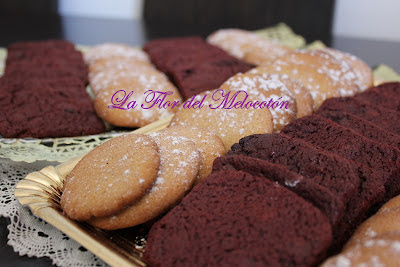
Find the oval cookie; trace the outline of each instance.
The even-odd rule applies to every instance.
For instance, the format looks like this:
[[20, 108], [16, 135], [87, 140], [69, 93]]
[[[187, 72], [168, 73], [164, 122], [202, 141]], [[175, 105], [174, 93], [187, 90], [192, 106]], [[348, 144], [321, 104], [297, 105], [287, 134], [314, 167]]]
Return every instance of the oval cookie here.
[[106, 58], [115, 57], [120, 57], [131, 58], [139, 61], [150, 62], [148, 55], [144, 51], [140, 49], [123, 44], [113, 43], [103, 43], [105, 44], [96, 45], [85, 51], [83, 55], [85, 60], [86, 64], [91, 64], [97, 60]]
[[243, 60], [249, 63], [257, 65], [263, 65], [272, 63], [275, 60], [292, 51], [293, 50], [285, 46], [280, 45], [266, 38], [260, 37], [259, 39], [253, 42], [247, 44], [243, 46], [244, 50], [246, 51]]
[[289, 53], [283, 56], [279, 60], [286, 62], [290, 62], [296, 64], [302, 64], [310, 66], [317, 70], [318, 72], [329, 76], [337, 88], [340, 96], [351, 96], [360, 91], [356, 83], [356, 77], [350, 66], [345, 62], [336, 60], [336, 58], [322, 50], [296, 50], [295, 52]]
[[63, 210], [70, 218], [78, 220], [87, 220], [96, 216], [106, 216], [114, 213], [133, 203], [141, 197], [152, 185], [156, 179], [160, 163], [157, 144], [148, 136], [140, 134], [132, 134], [114, 138], [95, 148], [84, 157], [80, 161], [70, 173], [67, 177], [61, 198], [61, 206]]
[[223, 143], [221, 139], [213, 132], [206, 130], [202, 128], [187, 126], [172, 126], [160, 131], [160, 132], [171, 133], [176, 133], [185, 137], [194, 142], [200, 153], [201, 158], [201, 162], [198, 175], [197, 176], [196, 183], [200, 182], [200, 181], [211, 173], [214, 159], [225, 154], [225, 148]]
[[147, 73], [143, 74], [131, 75], [130, 77], [120, 78], [110, 83], [96, 95], [93, 104], [98, 116], [112, 125], [124, 127], [141, 127], [165, 117], [173, 114], [180, 102], [181, 98], [177, 90], [164, 76], [160, 75]]
[[[273, 122], [271, 112], [266, 108], [250, 109], [242, 108], [229, 108], [231, 103], [239, 103], [244, 100], [244, 93], [232, 92], [224, 97], [220, 93], [224, 90], [215, 90], [202, 92], [193, 99], [200, 102], [204, 97], [203, 108], [185, 108], [185, 104], [181, 106], [175, 114], [171, 122], [171, 126], [179, 125], [184, 126], [192, 126], [204, 128], [213, 131], [220, 137], [224, 145], [227, 152], [233, 144], [237, 142], [243, 137], [253, 134], [269, 133], [273, 131]], [[257, 101], [251, 96], [247, 98], [247, 104], [250, 101]]]
[[227, 92], [232, 90], [237, 91], [241, 90], [253, 95], [255, 99], [262, 101], [278, 101], [286, 104], [280, 106], [275, 108], [272, 105], [268, 107], [273, 117], [274, 131], [280, 131], [285, 126], [296, 118], [297, 106], [296, 100], [292, 93], [287, 89], [283, 83], [277, 80], [266, 79], [262, 76], [249, 73], [244, 74], [238, 74], [228, 79], [220, 88]]
[[320, 106], [325, 99], [339, 96], [339, 92], [336, 86], [330, 77], [325, 74], [318, 72], [318, 70], [308, 65], [304, 64], [295, 64], [282, 61], [279, 59], [270, 65], [265, 65], [258, 67], [259, 72], [268, 73], [276, 73], [280, 74], [287, 75], [291, 78], [303, 84], [309, 91], [313, 99], [314, 106], [313, 107], [314, 110]]
[[160, 166], [155, 183], [149, 191], [137, 202], [123, 210], [110, 216], [94, 218], [88, 222], [98, 228], [110, 230], [131, 227], [143, 223], [160, 215], [177, 203], [192, 186], [196, 179], [200, 164], [200, 155], [194, 143], [188, 139], [178, 134], [154, 132], [150, 135], [158, 145], [160, 153]]
[[352, 69], [355, 74], [356, 78], [356, 82], [359, 87], [360, 91], [364, 91], [369, 88], [373, 86], [373, 80], [374, 82], [373, 74], [371, 69], [364, 61], [357, 57], [348, 53], [340, 51], [335, 49], [329, 48], [324, 48], [323, 51], [327, 52], [336, 58], [339, 62], [346, 62]]
[[308, 89], [298, 81], [291, 78], [285, 74], [278, 74], [274, 73], [264, 72], [257, 67], [249, 71], [248, 73], [256, 74], [261, 76], [267, 79], [271, 79], [281, 81], [291, 92], [296, 99], [297, 106], [297, 110], [296, 117], [299, 118], [309, 115], [313, 112], [313, 107], [314, 103], [311, 95]]
[[335, 256], [330, 258], [321, 265], [321, 267], [337, 267], [348, 266], [367, 267], [390, 266], [399, 266], [400, 242], [400, 231], [395, 231], [378, 236], [374, 238], [367, 239], [362, 242]]
[[242, 59], [247, 51], [246, 45], [250, 42], [257, 39], [257, 35], [249, 31], [244, 30], [240, 29], [235, 29], [222, 29], [218, 30], [211, 34], [207, 38], [207, 42], [221, 48], [226, 51], [230, 54], [240, 59]]
[[360, 225], [355, 232], [347, 244], [346, 243], [345, 250], [346, 250], [355, 244], [362, 242], [367, 239], [378, 236], [381, 234], [393, 231], [400, 231], [400, 208], [395, 208], [385, 212], [380, 212], [371, 217]]

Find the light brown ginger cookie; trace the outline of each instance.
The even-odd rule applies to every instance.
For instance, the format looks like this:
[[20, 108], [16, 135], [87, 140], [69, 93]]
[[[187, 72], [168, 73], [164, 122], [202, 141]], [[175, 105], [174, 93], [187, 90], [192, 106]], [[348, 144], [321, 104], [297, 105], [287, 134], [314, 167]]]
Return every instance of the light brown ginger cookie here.
[[70, 218], [82, 221], [87, 220], [93, 217], [110, 215], [137, 201], [152, 185], [155, 182], [160, 164], [160, 159], [156, 142], [151, 137], [141, 134], [132, 134], [116, 137], [97, 147], [83, 157], [67, 177], [61, 198], [61, 206], [63, 210]]
[[144, 73], [118, 79], [112, 82], [95, 96], [93, 104], [98, 116], [112, 125], [123, 127], [141, 127], [165, 117], [173, 114], [176, 110], [181, 101], [181, 96], [175, 87], [166, 79], [162, 76], [155, 74]]
[[[181, 105], [171, 121], [171, 126], [179, 125], [184, 126], [191, 126], [204, 128], [213, 131], [220, 137], [224, 144], [227, 152], [234, 143], [238, 142], [241, 138], [252, 134], [271, 133], [273, 130], [273, 121], [271, 113], [268, 108], [259, 108], [255, 109], [251, 107], [246, 108], [244, 104], [253, 103], [259, 100], [250, 95], [245, 102], [245, 92], [240, 93], [232, 91], [227, 94], [222, 95], [223, 90], [217, 88], [216, 90], [206, 91], [199, 94], [193, 99], [200, 102], [204, 98], [203, 104], [203, 108], [187, 108], [186, 104]], [[242, 101], [244, 105], [239, 107]], [[234, 108], [235, 104], [239, 108]]]
[[339, 61], [333, 56], [323, 50], [297, 50], [293, 52], [286, 54], [278, 59], [284, 62], [290, 62], [296, 64], [302, 64], [310, 66], [316, 69], [320, 73], [325, 74], [330, 77], [339, 92], [339, 96], [351, 96], [360, 91], [356, 81], [356, 76], [351, 67], [344, 61]]
[[336, 58], [339, 62], [346, 62], [353, 70], [355, 74], [356, 78], [356, 82], [360, 90], [360, 91], [364, 91], [373, 85], [374, 78], [373, 77], [373, 73], [371, 69], [364, 61], [357, 57], [348, 53], [340, 51], [335, 49], [329, 48], [324, 48], [323, 51], [327, 52]]
[[335, 256], [330, 258], [321, 265], [323, 267], [334, 267], [351, 266], [366, 267], [389, 266], [399, 266], [400, 242], [400, 231], [395, 231], [364, 240], [364, 241], [356, 244], [350, 248]]
[[181, 199], [191, 188], [196, 179], [201, 161], [200, 154], [194, 143], [188, 139], [178, 134], [156, 132], [149, 135], [155, 140], [159, 148], [160, 160], [160, 166], [155, 183], [149, 191], [137, 202], [121, 211], [110, 216], [94, 218], [87, 222], [96, 227], [108, 230], [120, 229], [134, 226], [145, 222], [155, 218], [169, 209]]
[[273, 118], [274, 127], [274, 131], [279, 131], [289, 123], [295, 119], [296, 119], [297, 107], [296, 99], [290, 91], [283, 83], [277, 80], [267, 79], [260, 75], [248, 73], [245, 74], [239, 73], [230, 78], [219, 87], [225, 91], [225, 92], [234, 90], [235, 91], [241, 90], [246, 92], [251, 95], [253, 95], [255, 99], [262, 101], [278, 101], [286, 103], [286, 105], [277, 107], [276, 108], [270, 107], [269, 108]]
[[214, 159], [225, 154], [225, 148], [223, 143], [221, 139], [215, 133], [205, 129], [196, 127], [186, 126], [174, 126], [161, 130], [160, 132], [172, 133], [176, 133], [185, 137], [194, 142], [200, 153], [201, 158], [201, 162], [198, 175], [195, 183], [201, 182], [200, 181], [211, 173]]
[[257, 65], [263, 65], [272, 63], [275, 60], [292, 51], [292, 49], [286, 46], [280, 45], [264, 37], [259, 36], [258, 40], [254, 41], [243, 46], [243, 48], [247, 51], [244, 56], [243, 60], [249, 63]]
[[262, 68], [257, 67], [249, 71], [248, 73], [256, 74], [261, 76], [267, 79], [271, 79], [281, 81], [291, 92], [296, 99], [297, 106], [297, 110], [296, 117], [299, 118], [309, 115], [313, 112], [313, 108], [314, 104], [311, 94], [307, 88], [302, 84], [298, 81], [291, 78], [285, 74], [280, 74], [267, 72], [265, 68], [262, 72]]
[[291, 78], [303, 84], [309, 91], [313, 99], [314, 104], [313, 109], [315, 110], [321, 105], [324, 100], [332, 97], [336, 97], [340, 96], [339, 91], [337, 87], [329, 76], [323, 73], [321, 73], [316, 69], [311, 66], [304, 64], [296, 64], [289, 62], [285, 62], [278, 59], [273, 64], [260, 66], [257, 68], [259, 72], [268, 73], [275, 73], [287, 75]]
[[113, 43], [105, 43], [103, 44], [96, 45], [85, 51], [83, 55], [85, 62], [89, 65], [99, 59], [114, 57], [118, 56], [119, 57], [131, 58], [139, 61], [150, 62], [148, 55], [141, 49], [123, 44]]
[[363, 241], [380, 235], [381, 234], [390, 232], [395, 231], [400, 231], [400, 208], [395, 208], [385, 212], [380, 212], [371, 217], [360, 225], [352, 236], [348, 243], [345, 246], [344, 250], [346, 250], [352, 246], [357, 243], [363, 242]]

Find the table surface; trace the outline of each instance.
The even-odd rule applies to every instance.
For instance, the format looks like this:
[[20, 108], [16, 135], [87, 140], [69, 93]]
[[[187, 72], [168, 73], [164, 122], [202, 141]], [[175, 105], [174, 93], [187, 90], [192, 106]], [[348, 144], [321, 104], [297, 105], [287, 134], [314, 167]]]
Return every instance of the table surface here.
[[[4, 47], [14, 42], [26, 40], [39, 40], [55, 38], [60, 38], [69, 40], [77, 44], [88, 45], [92, 45], [107, 42], [119, 42], [139, 46], [144, 44], [148, 40], [161, 37], [181, 36], [190, 35], [200, 35], [205, 37], [214, 30], [210, 25], [200, 25], [194, 28], [189, 28], [184, 25], [148, 25], [144, 21], [136, 20], [127, 20], [105, 19], [77, 17], [43, 16], [18, 15], [12, 14], [5, 14], [0, 16], [0, 47]], [[361, 58], [365, 61], [372, 67], [377, 65], [383, 63], [393, 68], [396, 72], [400, 73], [400, 42], [394, 42], [379, 40], [354, 38], [333, 36], [332, 40], [332, 44], [327, 44], [334, 48], [351, 53]], [[11, 247], [7, 245], [7, 237], [8, 231], [6, 227], [9, 223], [8, 219], [0, 217], [0, 266], [47, 266], [51, 265], [51, 260], [47, 258], [30, 258], [26, 256], [19, 256]], [[261, 29], [265, 25], [260, 25]]]

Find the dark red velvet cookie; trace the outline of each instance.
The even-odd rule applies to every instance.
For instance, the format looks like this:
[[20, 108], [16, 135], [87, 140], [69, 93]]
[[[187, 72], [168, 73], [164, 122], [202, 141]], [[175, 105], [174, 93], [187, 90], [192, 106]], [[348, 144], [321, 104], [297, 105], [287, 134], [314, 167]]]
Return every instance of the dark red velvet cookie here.
[[286, 126], [282, 131], [285, 134], [295, 138], [298, 138], [341, 156], [347, 159], [374, 169], [381, 174], [381, 179], [385, 187], [387, 200], [399, 194], [400, 192], [400, 179], [397, 178], [400, 176], [400, 151], [393, 147], [375, 142], [367, 138], [348, 128], [343, 127], [330, 120], [318, 115], [311, 115], [296, 120]]
[[361, 93], [354, 96], [355, 98], [363, 100], [373, 105], [378, 105], [390, 109], [397, 111], [400, 111], [400, 82], [394, 82], [392, 83], [385, 83], [378, 86], [377, 87], [373, 87]]
[[97, 116], [92, 105], [89, 95], [86, 93], [84, 83], [78, 79], [45, 79], [35, 78], [24, 80], [18, 80], [13, 77], [6, 75], [0, 78], [0, 114], [0, 134], [4, 137], [12, 138], [33, 137], [41, 138], [46, 137], [56, 137], [79, 136], [104, 132], [105, 128], [104, 124]]
[[290, 170], [297, 173], [330, 190], [336, 194], [346, 204], [355, 194], [359, 185], [359, 179], [349, 162], [341, 157], [327, 151], [323, 151], [312, 145], [298, 139], [294, 139], [281, 134], [257, 134], [242, 138], [239, 142], [233, 145], [227, 155], [245, 155], [269, 161], [269, 162], [284, 165]]
[[332, 225], [336, 225], [345, 213], [345, 204], [334, 194], [330, 190], [315, 183], [311, 180], [291, 171], [286, 166], [271, 163], [267, 161], [241, 155], [232, 155], [228, 156], [224, 156], [214, 159], [213, 172], [217, 172], [223, 170], [237, 170], [249, 173], [255, 176], [264, 177], [285, 187], [299, 196], [308, 201], [321, 210], [329, 219]]
[[379, 143], [386, 144], [394, 147], [400, 149], [400, 135], [394, 134], [373, 123], [362, 118], [352, 114], [339, 111], [328, 111], [326, 112], [321, 112], [317, 115], [320, 115], [335, 122], [340, 125], [351, 129], [371, 140], [375, 141]]
[[389, 132], [400, 135], [400, 113], [394, 110], [386, 108], [382, 105], [373, 105], [365, 101], [351, 97], [341, 97], [337, 98], [333, 98], [325, 100], [318, 110], [314, 114], [324, 113], [328, 111], [346, 112], [358, 116], [379, 126]]
[[322, 260], [332, 240], [331, 227], [327, 218], [321, 211], [289, 190], [265, 178], [257, 177], [241, 171], [227, 170], [211, 174], [199, 184], [174, 208], [151, 228], [148, 237], [144, 258], [151, 266], [293, 266], [314, 266]]
[[224, 82], [229, 78], [239, 72], [245, 72], [251, 69], [253, 65], [243, 62], [231, 56], [221, 49], [209, 44], [203, 38], [190, 36], [190, 37], [158, 39], [149, 42], [144, 46], [144, 50], [148, 53], [154, 65], [159, 69], [167, 74], [176, 85], [185, 99], [189, 98], [204, 91], [218, 88]]

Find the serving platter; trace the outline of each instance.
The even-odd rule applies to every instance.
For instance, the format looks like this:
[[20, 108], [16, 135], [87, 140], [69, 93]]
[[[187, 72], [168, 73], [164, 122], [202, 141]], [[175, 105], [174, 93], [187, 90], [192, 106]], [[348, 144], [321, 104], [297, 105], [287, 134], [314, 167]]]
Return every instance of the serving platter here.
[[[82, 245], [107, 263], [113, 266], [147, 266], [142, 257], [145, 246], [146, 228], [141, 226], [121, 231], [104, 231], [93, 227], [85, 223], [70, 220], [62, 211], [60, 207], [60, 199], [64, 182], [67, 176], [83, 156], [74, 157], [55, 167], [49, 166], [37, 172], [30, 173], [22, 180], [17, 185], [15, 191], [15, 197], [22, 205], [26, 205], [31, 209], [32, 213], [55, 227]], [[13, 143], [17, 148], [22, 147], [28, 154], [28, 150], [38, 145], [47, 146], [53, 143], [57, 143], [59, 139], [30, 139], [14, 140], [0, 139], [0, 148], [8, 143]], [[132, 132], [146, 134], [160, 130], [168, 126], [173, 116], [170, 116], [138, 129]], [[89, 151], [95, 146], [113, 137], [114, 136], [106, 132], [103, 139], [98, 135], [91, 137], [82, 137], [84, 140], [99, 137], [100, 142], [96, 142], [86, 150], [79, 151], [81, 154]], [[77, 138], [65, 138], [66, 142], [66, 147], [73, 147], [67, 143]], [[374, 79], [376, 83], [381, 83], [383, 80]], [[116, 136], [129, 132], [124, 132], [115, 134]], [[0, 49], [0, 59], [3, 54]], [[258, 34], [267, 34], [262, 31]], [[2, 70], [0, 64], [0, 76]], [[65, 151], [63, 155], [68, 155]], [[29, 146], [30, 141], [33, 145]]]

